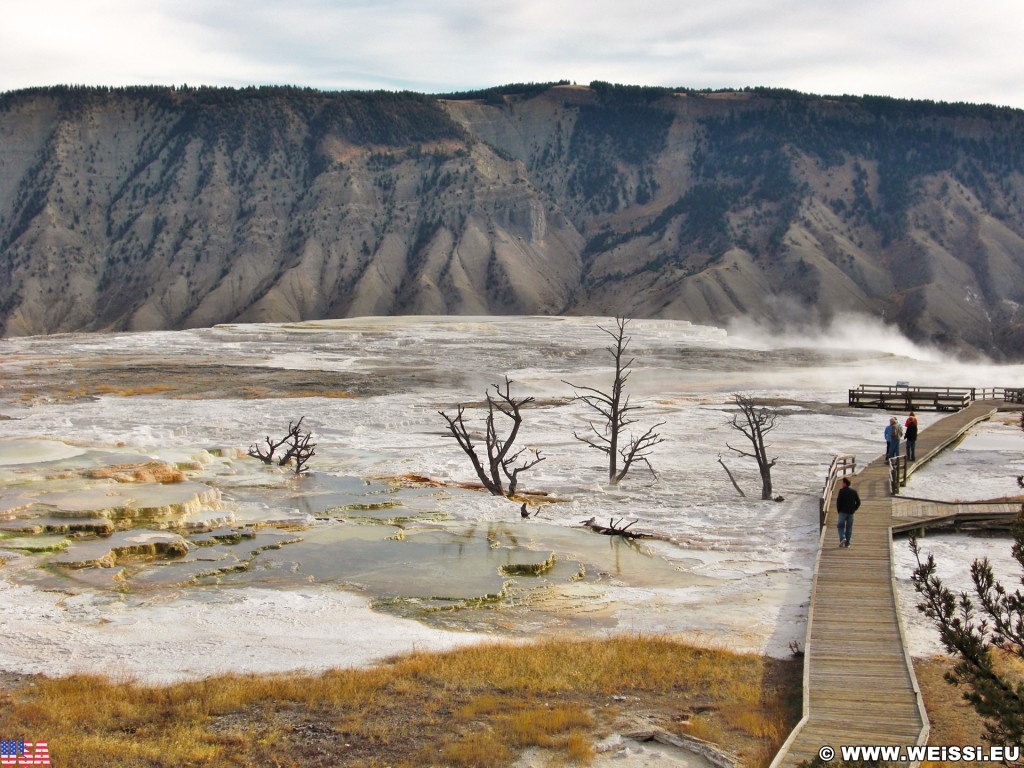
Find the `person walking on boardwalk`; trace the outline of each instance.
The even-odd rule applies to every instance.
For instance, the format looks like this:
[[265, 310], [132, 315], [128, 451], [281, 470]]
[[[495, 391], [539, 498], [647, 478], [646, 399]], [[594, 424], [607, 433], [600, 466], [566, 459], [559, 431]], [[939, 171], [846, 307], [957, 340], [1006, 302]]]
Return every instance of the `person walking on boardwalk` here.
[[911, 411], [905, 423], [906, 457], [908, 461], [916, 461], [916, 444], [918, 432], [918, 421], [914, 412]]
[[861, 504], [858, 492], [852, 488], [849, 478], [843, 477], [841, 481], [842, 486], [838, 492], [836, 500], [839, 540], [839, 547], [849, 548], [852, 536], [853, 516]]
[[900, 442], [902, 435], [902, 430], [896, 417], [891, 417], [884, 431], [884, 436], [887, 448], [885, 457], [887, 461], [899, 455]]

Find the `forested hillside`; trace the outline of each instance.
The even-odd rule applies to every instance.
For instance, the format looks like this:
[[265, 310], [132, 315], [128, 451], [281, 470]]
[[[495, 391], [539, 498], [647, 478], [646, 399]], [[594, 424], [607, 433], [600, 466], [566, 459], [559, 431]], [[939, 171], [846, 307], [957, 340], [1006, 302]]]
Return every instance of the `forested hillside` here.
[[841, 311], [863, 312], [896, 323], [913, 339], [1020, 360], [1024, 351], [1024, 111], [866, 97], [827, 98], [775, 91], [710, 92], [593, 84], [587, 85], [524, 85], [442, 96], [381, 92], [333, 93], [291, 88], [51, 88], [0, 94], [0, 327], [6, 336], [81, 330], [183, 328], [232, 321], [280, 321], [373, 314], [617, 314], [678, 318], [721, 324], [743, 314], [778, 323], [816, 324]]

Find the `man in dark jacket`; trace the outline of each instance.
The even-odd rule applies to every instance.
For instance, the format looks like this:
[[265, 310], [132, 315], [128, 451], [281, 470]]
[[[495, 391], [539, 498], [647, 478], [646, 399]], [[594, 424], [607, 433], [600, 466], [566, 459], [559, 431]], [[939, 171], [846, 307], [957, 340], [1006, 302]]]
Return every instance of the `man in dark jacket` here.
[[851, 487], [849, 478], [843, 477], [841, 481], [842, 486], [838, 492], [836, 503], [838, 514], [838, 521], [837, 525], [839, 536], [839, 546], [848, 548], [851, 542], [853, 523], [853, 515], [861, 505], [861, 501], [856, 490]]

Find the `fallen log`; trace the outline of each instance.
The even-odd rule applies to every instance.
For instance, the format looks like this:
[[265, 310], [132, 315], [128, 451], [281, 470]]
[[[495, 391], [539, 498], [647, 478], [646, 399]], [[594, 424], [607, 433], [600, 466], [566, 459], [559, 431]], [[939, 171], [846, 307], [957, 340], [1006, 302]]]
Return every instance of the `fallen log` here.
[[620, 535], [626, 538], [633, 539], [661, 539], [665, 537], [654, 534], [628, 530], [639, 521], [637, 519], [624, 526], [622, 524], [625, 518], [620, 518], [617, 522], [611, 517], [608, 526], [604, 526], [596, 522], [596, 518], [593, 517], [588, 520], [582, 522], [583, 525], [598, 533], [605, 535]]

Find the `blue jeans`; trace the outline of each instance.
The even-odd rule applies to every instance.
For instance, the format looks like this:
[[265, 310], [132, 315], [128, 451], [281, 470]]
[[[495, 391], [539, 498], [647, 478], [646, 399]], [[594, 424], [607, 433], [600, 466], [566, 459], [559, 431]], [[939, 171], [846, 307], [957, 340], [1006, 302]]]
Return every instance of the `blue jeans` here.
[[899, 449], [900, 445], [899, 441], [893, 441], [891, 440], [887, 442], [886, 460], [893, 458], [899, 455]]
[[841, 544], [844, 540], [849, 546], [852, 536], [853, 521], [854, 513], [839, 512], [838, 515], [837, 526], [840, 542]]
[[909, 439], [906, 443], [906, 456], [909, 461], [916, 461], [916, 441], [909, 441]]

